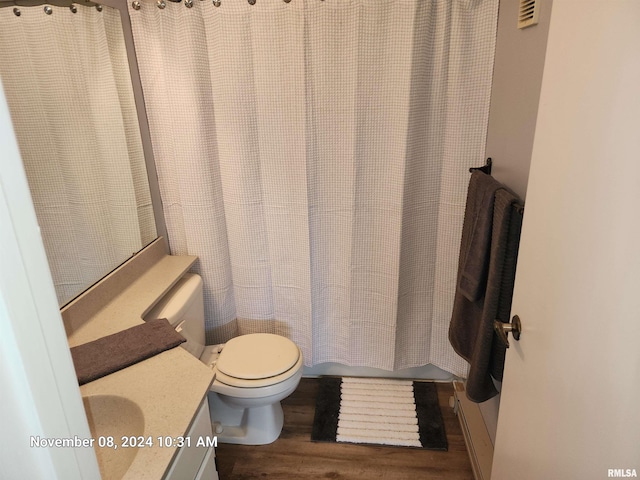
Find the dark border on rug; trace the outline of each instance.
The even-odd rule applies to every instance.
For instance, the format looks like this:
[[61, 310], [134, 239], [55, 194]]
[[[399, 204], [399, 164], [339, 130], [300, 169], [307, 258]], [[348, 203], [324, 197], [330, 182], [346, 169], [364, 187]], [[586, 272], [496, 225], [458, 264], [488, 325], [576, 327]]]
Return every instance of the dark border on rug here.
[[420, 382], [414, 381], [413, 385], [418, 421], [420, 441], [424, 448], [432, 450], [448, 451], [448, 443], [441, 411], [439, 404], [436, 384], [432, 382]]
[[[436, 384], [432, 382], [425, 382], [413, 381], [414, 398], [416, 406], [416, 413], [418, 418], [419, 438], [422, 446], [418, 448], [441, 451], [448, 451], [448, 443], [438, 397]], [[342, 377], [320, 377], [311, 437], [311, 441], [336, 443], [341, 396]], [[386, 446], [394, 445], [362, 444], [360, 445]], [[415, 448], [417, 447], [403, 447], [407, 448]]]
[[341, 387], [342, 379], [339, 377], [321, 377], [319, 380], [319, 391], [316, 401], [315, 415], [314, 420], [311, 437], [311, 441], [322, 442], [336, 442], [338, 420], [341, 396]]

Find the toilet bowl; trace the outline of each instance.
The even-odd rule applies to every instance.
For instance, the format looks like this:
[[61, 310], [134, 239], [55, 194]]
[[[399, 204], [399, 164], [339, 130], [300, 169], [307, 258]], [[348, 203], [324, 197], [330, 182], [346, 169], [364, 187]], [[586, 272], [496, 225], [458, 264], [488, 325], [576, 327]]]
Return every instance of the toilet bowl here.
[[208, 395], [213, 428], [220, 442], [253, 445], [270, 444], [279, 437], [284, 421], [280, 401], [289, 396], [298, 386], [303, 370], [303, 356], [298, 347], [287, 338], [272, 334], [256, 333], [233, 338], [223, 345], [217, 359], [215, 357], [216, 346], [209, 357], [205, 348], [204, 358], [214, 360], [204, 362], [209, 364], [214, 363], [215, 378]]
[[188, 341], [181, 346], [214, 370], [215, 377], [208, 395], [212, 425], [218, 441], [222, 443], [232, 443], [250, 445], [270, 444], [279, 437], [284, 422], [284, 418], [280, 401], [290, 395], [298, 386], [303, 370], [303, 355], [295, 343], [282, 336], [264, 333], [247, 334], [229, 340], [226, 344], [205, 346], [204, 323], [204, 309], [201, 278], [194, 274], [185, 274], [144, 318], [148, 320], [154, 318], [167, 318]]

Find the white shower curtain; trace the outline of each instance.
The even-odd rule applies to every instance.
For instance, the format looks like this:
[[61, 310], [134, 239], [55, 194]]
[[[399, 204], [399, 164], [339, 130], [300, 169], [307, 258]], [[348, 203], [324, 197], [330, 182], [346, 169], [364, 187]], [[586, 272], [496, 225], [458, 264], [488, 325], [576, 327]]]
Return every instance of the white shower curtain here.
[[431, 363], [452, 373], [465, 374], [467, 364], [454, 353], [447, 340], [469, 167], [483, 163], [497, 17], [498, 0], [281, 0], [223, 0], [218, 8], [210, 2], [195, 2], [192, 7], [168, 2], [163, 10], [148, 0], [143, 0], [140, 10], [130, 9], [171, 248], [174, 253], [199, 255], [197, 270], [204, 278], [208, 341], [216, 343], [245, 332], [268, 331], [288, 336], [302, 348], [307, 365], [329, 362], [394, 370]]
[[69, 7], [49, 5], [48, 15], [42, 6], [6, 5], [0, 9], [0, 73], [31, 192], [59, 303], [63, 305], [157, 237], [119, 12], [106, 7], [99, 11], [93, 6], [76, 5], [75, 14]]

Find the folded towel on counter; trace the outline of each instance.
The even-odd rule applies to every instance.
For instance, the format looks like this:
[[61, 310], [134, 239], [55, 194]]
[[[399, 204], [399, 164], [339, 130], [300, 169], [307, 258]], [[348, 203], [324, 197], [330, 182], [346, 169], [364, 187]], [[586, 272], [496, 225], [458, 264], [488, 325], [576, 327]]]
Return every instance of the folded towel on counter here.
[[[466, 387], [467, 398], [475, 402], [484, 402], [498, 393], [491, 378], [502, 380], [506, 347], [497, 337], [493, 328], [494, 320], [509, 321], [522, 219], [522, 215], [518, 210], [518, 198], [504, 188], [496, 190], [491, 223], [489, 227], [490, 249], [486, 252], [488, 265], [486, 287], [479, 298], [472, 302], [459, 287], [455, 292], [453, 312], [449, 330], [449, 340], [455, 351], [470, 364]], [[459, 279], [466, 264], [464, 255], [468, 252], [462, 248], [459, 269]], [[461, 245], [466, 245], [465, 233], [469, 235], [470, 229], [463, 227], [463, 239]], [[469, 219], [465, 213], [465, 222]]]
[[147, 359], [164, 351], [175, 347], [186, 341], [170, 324], [167, 319], [155, 319], [111, 335], [71, 348], [71, 353], [79, 383], [82, 385]]
[[492, 177], [479, 171], [474, 171], [469, 183], [463, 228], [458, 279], [458, 290], [470, 301], [475, 301], [484, 295], [489, 267], [489, 252], [491, 244], [491, 238], [494, 200], [496, 191], [503, 186]]

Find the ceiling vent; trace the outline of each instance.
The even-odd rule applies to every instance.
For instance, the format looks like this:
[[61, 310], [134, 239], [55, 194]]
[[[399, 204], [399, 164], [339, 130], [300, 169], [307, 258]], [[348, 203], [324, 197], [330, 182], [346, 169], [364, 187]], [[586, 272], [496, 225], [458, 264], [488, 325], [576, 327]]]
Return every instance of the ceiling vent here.
[[519, 7], [518, 28], [521, 29], [534, 25], [538, 23], [539, 4], [539, 0], [520, 0]]

